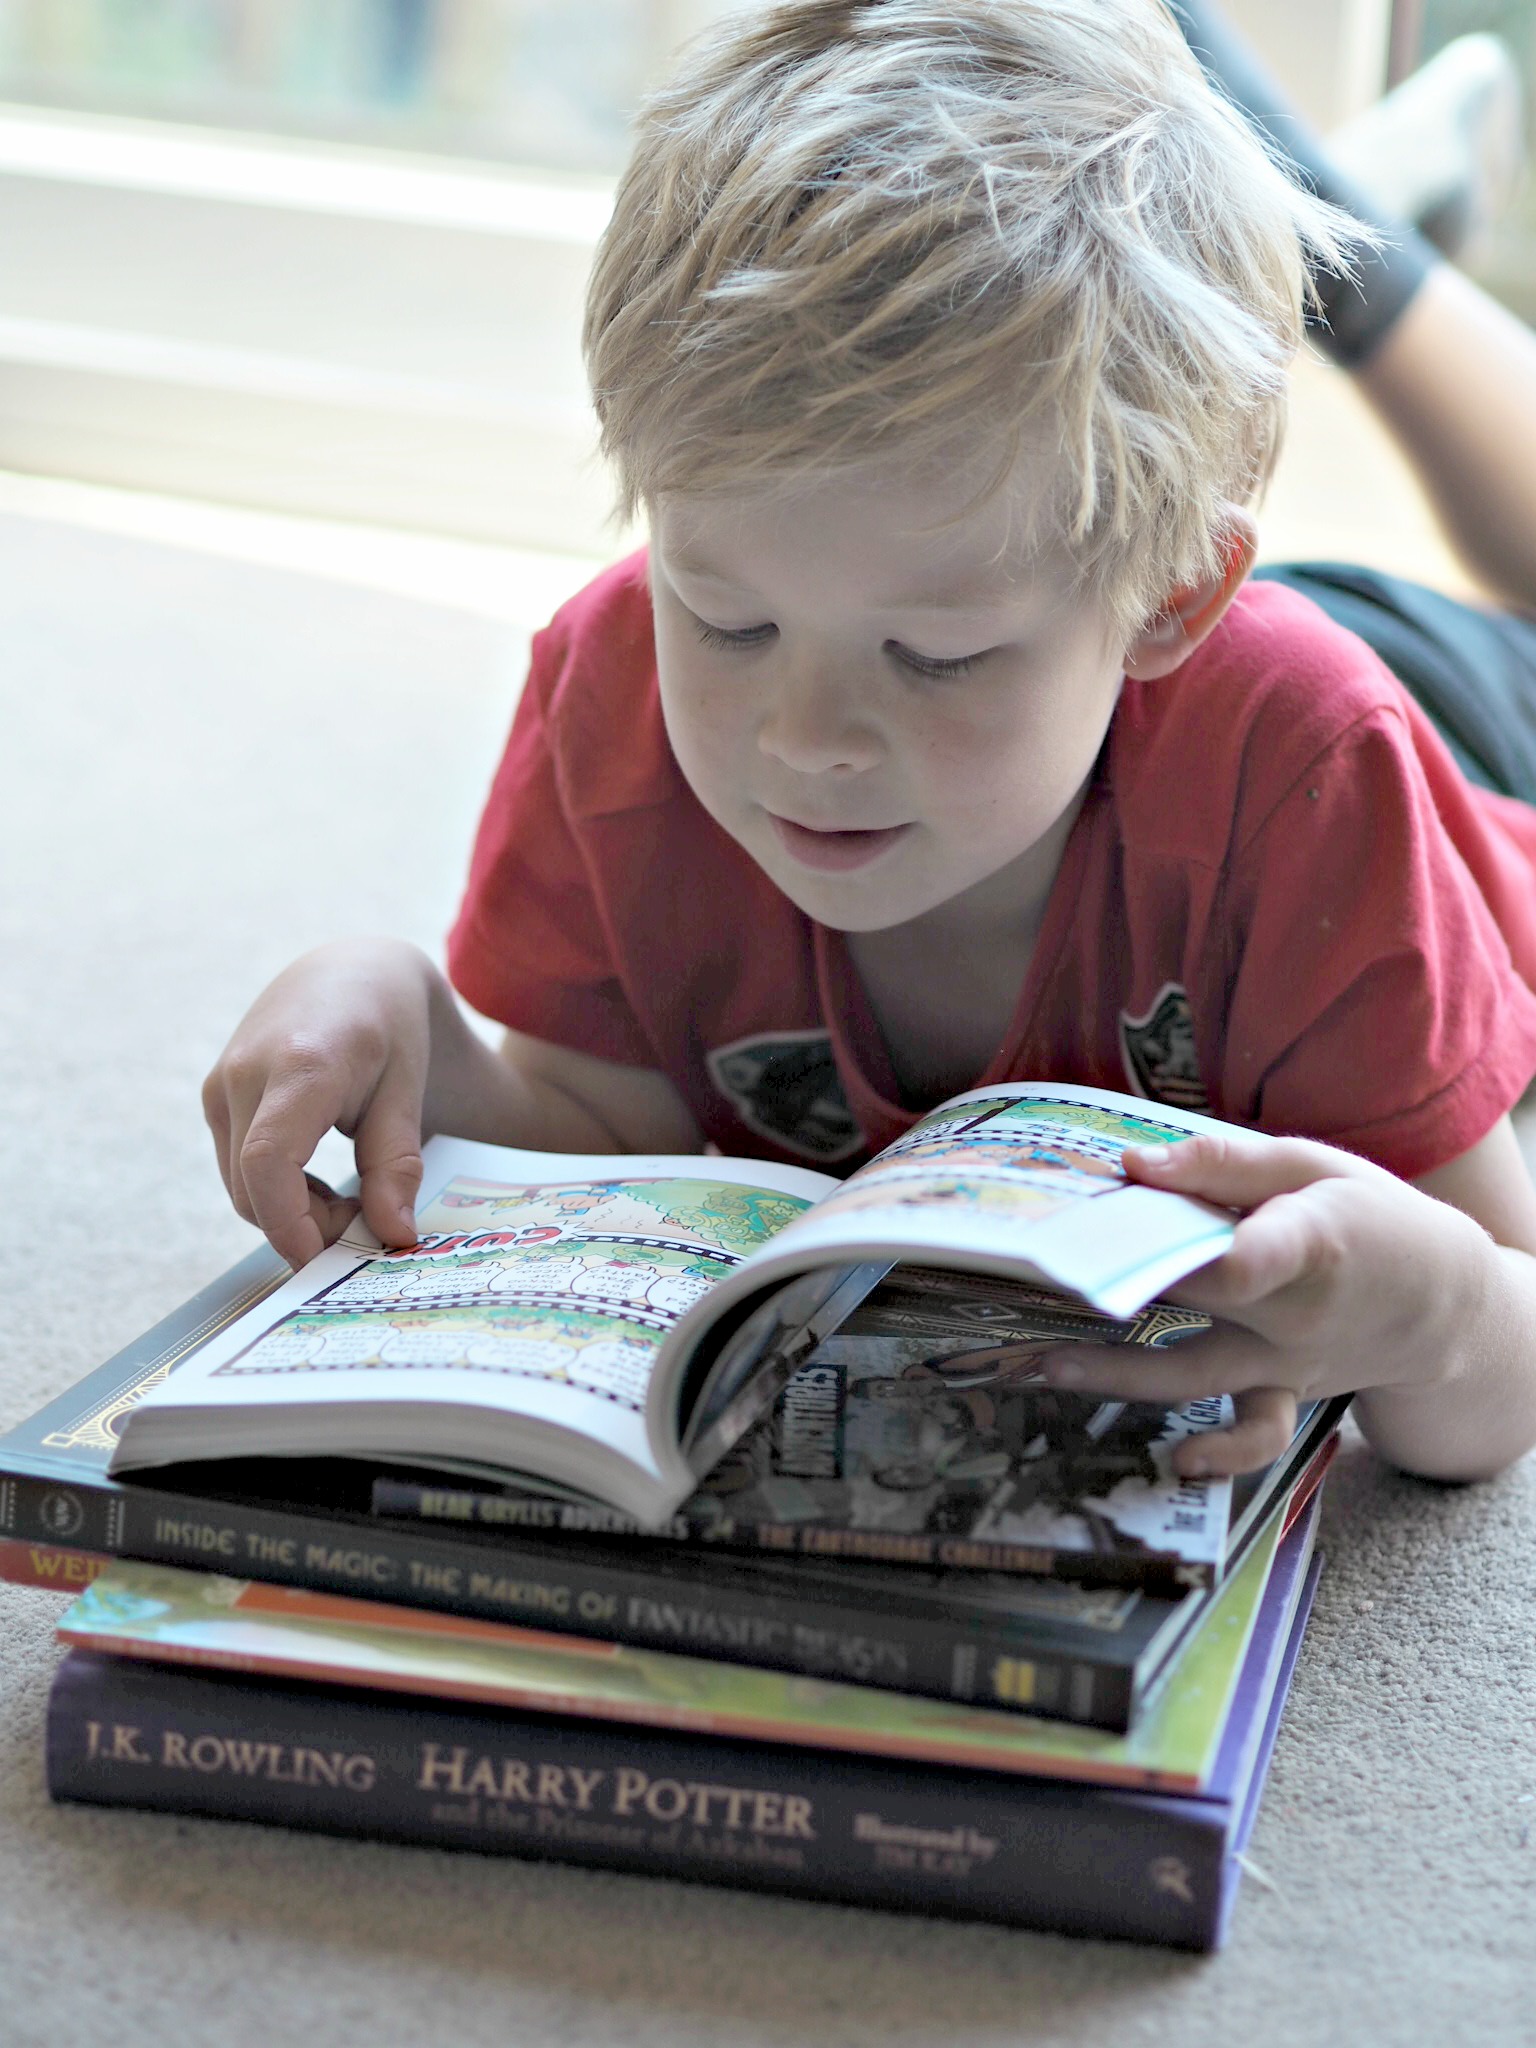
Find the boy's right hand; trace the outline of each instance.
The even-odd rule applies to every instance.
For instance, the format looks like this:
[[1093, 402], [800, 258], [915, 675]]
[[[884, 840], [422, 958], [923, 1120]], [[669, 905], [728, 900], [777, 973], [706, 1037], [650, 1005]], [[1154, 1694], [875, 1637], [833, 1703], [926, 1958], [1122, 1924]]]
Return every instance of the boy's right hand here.
[[330, 944], [300, 958], [273, 981], [246, 1014], [203, 1086], [203, 1104], [227, 1190], [238, 1214], [261, 1229], [280, 1255], [298, 1268], [339, 1236], [358, 1209], [305, 1171], [319, 1140], [334, 1126], [354, 1139], [364, 1219], [385, 1244], [400, 1246], [415, 1242], [414, 1202], [420, 1185], [423, 1105], [431, 1053], [431, 992], [438, 973], [424, 954], [398, 941], [375, 939]]

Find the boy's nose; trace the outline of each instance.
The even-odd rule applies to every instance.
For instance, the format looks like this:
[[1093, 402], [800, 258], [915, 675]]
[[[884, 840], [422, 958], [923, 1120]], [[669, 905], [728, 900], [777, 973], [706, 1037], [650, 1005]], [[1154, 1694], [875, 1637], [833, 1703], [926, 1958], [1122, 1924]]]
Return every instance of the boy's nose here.
[[879, 735], [856, 689], [835, 674], [805, 673], [783, 678], [758, 728], [758, 744], [764, 753], [801, 774], [862, 771], [876, 765], [883, 751]]

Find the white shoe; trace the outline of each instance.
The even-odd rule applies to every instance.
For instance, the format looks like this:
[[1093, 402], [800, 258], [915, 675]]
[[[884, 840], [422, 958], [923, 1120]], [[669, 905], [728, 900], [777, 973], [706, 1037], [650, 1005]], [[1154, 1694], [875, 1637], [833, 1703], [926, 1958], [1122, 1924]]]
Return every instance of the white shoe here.
[[1328, 136], [1328, 155], [1389, 215], [1410, 222], [1446, 255], [1462, 255], [1509, 201], [1525, 170], [1524, 97], [1520, 75], [1507, 45], [1495, 35], [1475, 34], [1457, 38], [1385, 97]]

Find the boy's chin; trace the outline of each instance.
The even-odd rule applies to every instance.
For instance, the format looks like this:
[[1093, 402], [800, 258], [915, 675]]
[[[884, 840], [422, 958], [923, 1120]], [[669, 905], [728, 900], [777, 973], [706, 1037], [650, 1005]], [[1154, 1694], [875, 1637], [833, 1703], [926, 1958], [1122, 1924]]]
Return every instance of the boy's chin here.
[[896, 929], [910, 923], [938, 906], [903, 889], [874, 887], [872, 878], [786, 874], [782, 865], [766, 870], [774, 883], [802, 913], [824, 927], [852, 936]]

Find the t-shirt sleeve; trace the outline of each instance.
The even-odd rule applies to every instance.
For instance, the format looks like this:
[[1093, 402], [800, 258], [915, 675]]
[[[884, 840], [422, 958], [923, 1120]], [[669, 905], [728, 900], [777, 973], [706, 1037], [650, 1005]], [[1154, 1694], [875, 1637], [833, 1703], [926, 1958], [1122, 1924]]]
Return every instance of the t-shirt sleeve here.
[[1230, 950], [1222, 966], [1227, 1026], [1220, 1091], [1224, 1112], [1273, 1130], [1304, 1132], [1368, 1155], [1405, 1178], [1415, 1178], [1471, 1149], [1519, 1098], [1536, 1070], [1536, 998], [1518, 973], [1474, 871], [1484, 866], [1480, 815], [1435, 736], [1404, 708], [1381, 704], [1366, 712], [1283, 791], [1231, 860], [1225, 918]]
[[656, 1058], [625, 996], [606, 936], [602, 907], [564, 790], [555, 733], [558, 723], [557, 690], [564, 656], [563, 637], [553, 627], [535, 638], [529, 677], [479, 825], [466, 892], [447, 946], [451, 982], [474, 1008], [513, 1030], [627, 1065], [654, 1066]]

